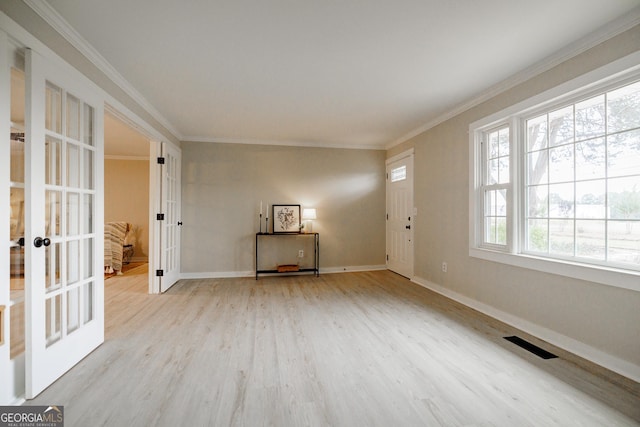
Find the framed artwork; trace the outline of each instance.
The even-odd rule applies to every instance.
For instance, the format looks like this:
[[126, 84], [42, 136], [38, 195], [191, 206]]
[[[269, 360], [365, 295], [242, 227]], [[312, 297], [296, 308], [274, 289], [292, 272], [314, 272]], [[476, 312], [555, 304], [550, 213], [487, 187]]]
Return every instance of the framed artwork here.
[[299, 233], [301, 228], [301, 205], [293, 205], [276, 204], [272, 205], [273, 233]]

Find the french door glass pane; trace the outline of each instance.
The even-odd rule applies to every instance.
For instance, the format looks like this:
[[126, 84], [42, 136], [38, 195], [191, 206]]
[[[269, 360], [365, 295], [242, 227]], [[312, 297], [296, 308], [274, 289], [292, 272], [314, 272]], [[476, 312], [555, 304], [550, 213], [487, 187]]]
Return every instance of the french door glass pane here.
[[13, 186], [10, 190], [10, 239], [16, 242], [19, 238], [24, 236], [24, 188], [17, 186]]
[[66, 284], [68, 285], [72, 284], [76, 282], [80, 279], [80, 251], [79, 253], [80, 246], [78, 240], [75, 240], [67, 242], [67, 277]]
[[45, 335], [47, 346], [48, 346], [58, 341], [61, 337], [61, 298], [59, 294], [45, 300], [45, 328], [46, 332]]
[[68, 192], [67, 195], [67, 204], [66, 208], [67, 220], [67, 236], [74, 236], [80, 234], [80, 194], [76, 193]]
[[84, 174], [82, 188], [90, 190], [94, 188], [94, 182], [93, 178], [94, 172], [94, 154], [93, 150], [85, 148], [84, 151], [84, 166], [83, 164]]
[[52, 185], [61, 185], [61, 168], [62, 166], [61, 161], [62, 157], [61, 156], [62, 144], [60, 140], [47, 135], [45, 143], [46, 156], [45, 161], [45, 184]]
[[45, 255], [46, 259], [45, 270], [45, 288], [48, 292], [57, 289], [61, 286], [60, 277], [61, 279], [61, 251], [60, 253], [61, 243], [56, 242], [45, 248]]
[[72, 143], [67, 142], [66, 146], [67, 154], [67, 164], [66, 166], [67, 176], [66, 187], [80, 188], [80, 148], [76, 145]]
[[61, 203], [62, 195], [61, 191], [47, 190], [45, 192], [45, 216], [46, 234], [53, 237], [61, 235], [61, 225], [60, 221], [61, 217]]
[[79, 140], [80, 134], [80, 127], [81, 113], [80, 104], [79, 100], [71, 95], [67, 94], [67, 108], [66, 115], [67, 121], [66, 132], [66, 136], [75, 140]]
[[93, 261], [94, 249], [94, 238], [88, 238], [83, 240], [83, 252], [84, 266], [83, 270], [84, 274], [83, 275], [83, 279], [88, 279], [94, 275]]
[[25, 304], [23, 299], [22, 301], [12, 304], [10, 308], [10, 359], [14, 359], [25, 351]]
[[79, 288], [74, 288], [69, 291], [66, 294], [67, 313], [66, 314], [67, 333], [69, 334], [76, 330], [80, 325], [80, 305]]
[[94, 229], [93, 218], [93, 195], [89, 194], [85, 194], [83, 197], [84, 202], [83, 205], [83, 211], [81, 219], [83, 223], [82, 233], [87, 234], [93, 233]]
[[84, 123], [83, 128], [83, 141], [86, 145], [93, 146], [94, 144], [94, 108], [87, 104], [84, 104], [84, 110], [83, 119]]
[[94, 317], [94, 282], [90, 282], [83, 285], [83, 293], [82, 291], [83, 299], [83, 306], [82, 310], [83, 316], [83, 324], [90, 322]]
[[45, 95], [46, 103], [45, 128], [50, 131], [58, 134], [62, 134], [62, 93], [61, 89], [47, 82]]
[[[25, 135], [19, 132], [12, 132], [11, 145], [10, 180], [15, 183], [24, 183], [25, 159], [25, 143], [23, 137], [16, 136], [16, 134]], [[13, 138], [21, 138], [18, 140]]]

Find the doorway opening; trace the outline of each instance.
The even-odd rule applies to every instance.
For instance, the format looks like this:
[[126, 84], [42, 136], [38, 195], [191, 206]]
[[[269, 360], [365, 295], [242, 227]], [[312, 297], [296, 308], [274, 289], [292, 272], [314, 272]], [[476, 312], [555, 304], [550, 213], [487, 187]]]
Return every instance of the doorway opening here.
[[104, 117], [104, 138], [105, 142], [104, 173], [105, 269], [105, 280], [117, 275], [138, 274], [145, 270], [148, 276], [148, 268], [150, 249], [150, 235], [153, 231], [150, 221], [150, 139], [122, 120], [115, 111], [106, 109]]

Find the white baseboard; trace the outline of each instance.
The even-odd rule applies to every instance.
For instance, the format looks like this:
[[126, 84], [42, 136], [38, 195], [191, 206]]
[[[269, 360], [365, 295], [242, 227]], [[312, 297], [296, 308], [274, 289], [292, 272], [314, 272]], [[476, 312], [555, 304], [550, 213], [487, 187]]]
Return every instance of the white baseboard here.
[[636, 365], [569, 337], [511, 314], [502, 311], [491, 306], [465, 296], [422, 278], [415, 277], [411, 280], [417, 284], [433, 291], [523, 331], [529, 334], [605, 368], [617, 373], [636, 382], [640, 382], [640, 366]]
[[206, 279], [229, 278], [255, 277], [255, 271], [232, 271], [230, 272], [205, 272], [185, 273], [181, 273], [180, 278], [183, 279]]
[[333, 267], [321, 268], [319, 273], [328, 273], [326, 274], [335, 273], [360, 272], [368, 271], [372, 271], [385, 270], [387, 269], [386, 265], [364, 265], [360, 266], [349, 266]]
[[[255, 277], [255, 271], [251, 271], [214, 272], [211, 272], [181, 273], [180, 278], [183, 279], [204, 279], [227, 278]], [[387, 265], [364, 265], [362, 266], [352, 266], [330, 267], [320, 269], [320, 274], [355, 272], [385, 270]], [[283, 273], [281, 275], [289, 275], [293, 273]], [[268, 274], [275, 277], [278, 274]], [[308, 272], [299, 274], [309, 274]]]

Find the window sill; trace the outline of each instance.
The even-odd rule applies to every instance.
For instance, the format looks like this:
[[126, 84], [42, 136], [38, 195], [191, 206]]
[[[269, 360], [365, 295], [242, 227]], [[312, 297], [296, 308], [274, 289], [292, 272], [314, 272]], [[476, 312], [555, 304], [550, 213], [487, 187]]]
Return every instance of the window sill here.
[[469, 255], [472, 257], [553, 274], [601, 284], [640, 292], [640, 272], [578, 263], [560, 260], [555, 260], [528, 255], [505, 253], [487, 249], [475, 248], [470, 248]]

